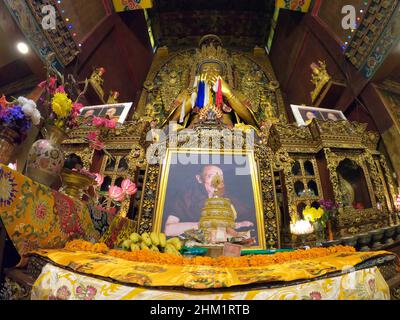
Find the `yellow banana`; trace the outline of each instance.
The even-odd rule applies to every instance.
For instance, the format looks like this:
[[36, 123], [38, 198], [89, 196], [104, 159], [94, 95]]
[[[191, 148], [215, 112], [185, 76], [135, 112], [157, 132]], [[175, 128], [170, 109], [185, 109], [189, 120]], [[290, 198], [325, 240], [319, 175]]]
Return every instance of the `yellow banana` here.
[[160, 245], [163, 249], [166, 245], [166, 235], [163, 233], [160, 233], [159, 235]]
[[130, 240], [125, 240], [124, 242], [123, 240], [122, 247], [121, 245], [122, 249], [127, 250], [129, 250], [131, 246], [132, 241]]
[[149, 248], [152, 244], [152, 242], [150, 237], [148, 233], [146, 232], [141, 235], [143, 243], [144, 242]]
[[158, 246], [160, 244], [160, 240], [158, 234], [154, 232], [151, 232], [150, 237], [151, 240], [153, 245]]
[[140, 250], [140, 246], [137, 244], [131, 244], [130, 249], [131, 251]]
[[140, 235], [137, 233], [132, 233], [130, 236], [130, 240], [134, 243], [138, 243], [141, 239]]

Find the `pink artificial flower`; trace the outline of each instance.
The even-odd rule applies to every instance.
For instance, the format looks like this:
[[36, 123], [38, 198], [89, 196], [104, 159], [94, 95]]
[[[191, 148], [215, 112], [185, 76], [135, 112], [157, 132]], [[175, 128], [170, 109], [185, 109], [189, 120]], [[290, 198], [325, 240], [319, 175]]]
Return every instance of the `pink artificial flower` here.
[[49, 78], [49, 86], [51, 89], [55, 89], [56, 88], [57, 78], [53, 76]]
[[65, 93], [65, 89], [64, 86], [61, 85], [57, 87], [55, 91], [57, 93]]
[[43, 87], [44, 89], [47, 83], [47, 81], [43, 81], [39, 83], [38, 86], [38, 87], [43, 89]]
[[106, 145], [102, 142], [98, 140], [94, 141], [92, 143], [93, 148], [99, 151], [103, 150], [105, 146]]
[[119, 187], [114, 185], [112, 186], [111, 186], [108, 192], [111, 199], [116, 200], [114, 201], [120, 202], [124, 200], [125, 199], [125, 195], [124, 191]]
[[100, 117], [93, 117], [92, 124], [97, 127], [100, 127], [104, 125], [106, 120], [107, 119], [104, 119]]
[[99, 133], [93, 132], [89, 132], [86, 137], [86, 139], [92, 142], [95, 142], [97, 140], [98, 134]]
[[83, 108], [83, 104], [79, 103], [73, 103], [72, 112], [78, 114], [79, 114], [82, 108]]
[[128, 179], [124, 179], [121, 184], [121, 187], [124, 192], [128, 195], [132, 195], [136, 193], [137, 192], [137, 188], [135, 183]]
[[112, 119], [113, 120], [105, 120], [105, 126], [110, 129], [112, 129], [116, 128], [116, 123], [117, 123], [116, 121]]
[[104, 176], [98, 173], [95, 173], [96, 178], [95, 179], [96, 182], [98, 187], [99, 187], [103, 184], [104, 180]]

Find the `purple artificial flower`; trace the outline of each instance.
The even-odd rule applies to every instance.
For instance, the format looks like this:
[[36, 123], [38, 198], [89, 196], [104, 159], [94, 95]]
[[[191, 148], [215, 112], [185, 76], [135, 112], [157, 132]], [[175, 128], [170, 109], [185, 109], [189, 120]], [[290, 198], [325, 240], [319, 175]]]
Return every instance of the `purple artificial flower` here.
[[13, 130], [19, 132], [20, 136], [17, 142], [18, 143], [22, 141], [25, 137], [32, 124], [31, 119], [27, 118], [23, 111], [21, 106], [17, 105], [1, 110], [3, 111], [0, 114], [0, 125], [6, 126]]
[[325, 200], [323, 199], [319, 201], [320, 205], [325, 209], [331, 211], [338, 208], [338, 204], [333, 202], [334, 201], [329, 200]]

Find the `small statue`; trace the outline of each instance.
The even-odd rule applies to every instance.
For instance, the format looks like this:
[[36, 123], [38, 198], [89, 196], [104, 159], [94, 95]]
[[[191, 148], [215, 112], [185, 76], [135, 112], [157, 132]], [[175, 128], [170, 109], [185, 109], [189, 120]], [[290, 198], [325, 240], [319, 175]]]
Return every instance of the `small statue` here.
[[151, 121], [152, 120], [157, 119], [158, 115], [159, 117], [160, 111], [154, 106], [156, 105], [152, 104], [148, 103], [145, 108], [145, 117], [146, 119]]
[[315, 88], [311, 93], [312, 102], [314, 102], [317, 98], [319, 94], [322, 90], [326, 83], [328, 83], [331, 78], [327, 71], [326, 67], [326, 63], [322, 61], [319, 61], [319, 65], [313, 62], [310, 66], [312, 70], [312, 77], [311, 81], [315, 86]]
[[104, 96], [104, 92], [102, 87], [104, 83], [104, 79], [102, 78], [106, 71], [104, 67], [97, 67], [93, 72], [89, 80], [90, 82], [96, 90], [97, 90], [101, 97], [102, 99]]
[[111, 89], [109, 97], [107, 101], [107, 104], [117, 104], [118, 102], [119, 95], [120, 95], [118, 91], [112, 91]]

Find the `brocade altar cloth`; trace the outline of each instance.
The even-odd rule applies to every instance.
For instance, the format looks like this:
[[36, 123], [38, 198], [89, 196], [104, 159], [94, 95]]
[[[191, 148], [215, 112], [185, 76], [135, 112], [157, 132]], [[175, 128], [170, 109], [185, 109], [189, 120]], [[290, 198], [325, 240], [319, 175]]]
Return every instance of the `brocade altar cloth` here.
[[[5, 227], [10, 238], [21, 256], [25, 255], [29, 251], [41, 248], [62, 248], [68, 240], [79, 238], [91, 241], [96, 241], [100, 238], [101, 232], [96, 228], [92, 220], [102, 214], [83, 202], [69, 197], [52, 189], [33, 181], [20, 173], [0, 164], [0, 217]], [[105, 220], [102, 224], [108, 223], [110, 219], [107, 216]]]
[[33, 286], [31, 300], [173, 300], [262, 300], [390, 300], [389, 288], [377, 267], [368, 268], [337, 276], [288, 286], [265, 289], [244, 289], [219, 291], [195, 290], [180, 290], [156, 289], [145, 287], [134, 287], [126, 285], [118, 284], [69, 271], [47, 263]]
[[115, 282], [124, 285], [131, 285], [155, 288], [176, 289], [214, 289], [239, 288], [245, 286], [286, 286], [296, 281], [310, 281], [317, 278], [337, 276], [355, 271], [362, 266], [364, 269], [373, 267], [377, 265], [375, 260], [391, 256], [386, 251], [374, 252], [339, 252], [322, 257], [310, 258], [277, 263], [265, 266], [221, 267], [202, 265], [184, 265], [162, 264], [127, 260], [106, 254], [81, 251], [72, 251], [65, 249], [38, 250], [33, 255], [38, 255], [47, 262], [70, 271], [93, 277], [98, 279]]

